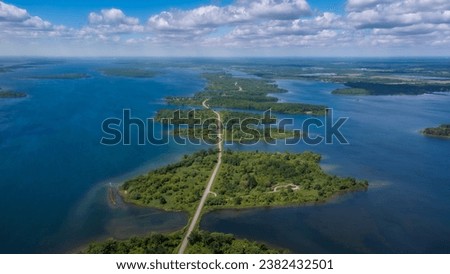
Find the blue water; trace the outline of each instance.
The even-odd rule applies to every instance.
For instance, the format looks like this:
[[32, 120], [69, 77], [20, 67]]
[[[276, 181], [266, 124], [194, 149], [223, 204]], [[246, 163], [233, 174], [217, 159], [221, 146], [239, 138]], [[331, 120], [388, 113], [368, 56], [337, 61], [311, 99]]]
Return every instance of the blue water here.
[[[0, 87], [28, 92], [29, 98], [14, 100], [0, 100], [0, 206], [1, 210], [0, 243], [0, 252], [63, 252], [84, 244], [89, 240], [109, 236], [122, 237], [154, 231], [164, 231], [178, 229], [186, 225], [187, 215], [183, 213], [165, 213], [160, 211], [129, 206], [114, 209], [109, 207], [107, 202], [107, 187], [110, 182], [116, 184], [149, 168], [170, 163], [199, 148], [173, 145], [159, 146], [138, 146], [135, 141], [131, 146], [103, 146], [99, 143], [102, 136], [101, 122], [108, 117], [121, 117], [123, 108], [131, 108], [133, 116], [143, 118], [152, 117], [163, 101], [164, 96], [178, 94], [188, 95], [203, 88], [204, 82], [196, 73], [168, 68], [153, 79], [136, 79], [102, 76], [96, 69], [116, 65], [113, 61], [92, 61], [72, 60], [53, 65], [41, 65], [8, 73], [0, 74]], [[83, 72], [92, 75], [90, 79], [66, 80], [31, 80], [28, 76], [57, 74], [65, 72]]]
[[[202, 147], [169, 144], [164, 146], [139, 145], [105, 147], [99, 144], [102, 133], [100, 124], [107, 117], [121, 117], [123, 108], [130, 108], [133, 116], [143, 118], [152, 117], [157, 109], [163, 107], [163, 97], [170, 95], [189, 95], [202, 89], [205, 83], [200, 77], [201, 66], [187, 62], [180, 65], [176, 59], [148, 63], [137, 60], [80, 60], [75, 59], [41, 64], [0, 74], [0, 87], [28, 92], [29, 98], [13, 100], [0, 100], [0, 209], [0, 253], [28, 253], [75, 252], [90, 241], [110, 237], [124, 238], [153, 231], [171, 231], [185, 226], [188, 216], [183, 213], [170, 213], [122, 204], [108, 205], [108, 183], [116, 184], [152, 168], [172, 162]], [[450, 252], [450, 168], [448, 160], [450, 153], [450, 141], [425, 137], [418, 133], [421, 128], [450, 122], [449, 95], [357, 97], [332, 96], [329, 92], [340, 85], [327, 83], [280, 80], [278, 85], [290, 91], [285, 94], [277, 94], [281, 100], [325, 104], [334, 108], [335, 116], [350, 117], [342, 130], [350, 145], [339, 144], [311, 146], [301, 144], [294, 146], [277, 145], [231, 146], [238, 150], [295, 151], [312, 150], [323, 154], [322, 166], [329, 172], [342, 176], [352, 176], [369, 180], [371, 186], [367, 192], [346, 195], [324, 205], [269, 209], [227, 210], [209, 213], [202, 219], [201, 228], [213, 231], [221, 231], [306, 253], [379, 252]], [[150, 79], [136, 79], [104, 76], [97, 72], [99, 68], [126, 65], [150, 68], [160, 72], [157, 77]], [[29, 76], [54, 74], [66, 72], [88, 73], [92, 78], [73, 80], [31, 80]], [[28, 60], [1, 60], [1, 63], [22, 63]], [[308, 116], [295, 116], [297, 127]], [[242, 76], [246, 74], [229, 70]]]
[[[427, 138], [418, 133], [422, 128], [450, 122], [450, 94], [441, 95], [356, 97], [334, 96], [329, 93], [340, 85], [328, 83], [280, 80], [279, 85], [291, 92], [279, 96], [281, 100], [325, 104], [333, 108], [335, 117], [349, 117], [341, 130], [351, 144], [346, 145], [332, 144], [286, 146], [280, 143], [276, 146], [260, 145], [249, 147], [234, 145], [235, 149], [245, 150], [284, 151], [299, 152], [310, 149], [325, 156], [322, 165], [327, 171], [342, 176], [352, 176], [370, 181], [368, 192], [346, 195], [324, 205], [268, 209], [226, 210], [209, 213], [202, 220], [201, 227], [208, 230], [225, 232], [283, 247], [299, 253], [450, 253], [450, 164], [450, 141], [445, 139]], [[297, 116], [297, 128], [306, 117]]]

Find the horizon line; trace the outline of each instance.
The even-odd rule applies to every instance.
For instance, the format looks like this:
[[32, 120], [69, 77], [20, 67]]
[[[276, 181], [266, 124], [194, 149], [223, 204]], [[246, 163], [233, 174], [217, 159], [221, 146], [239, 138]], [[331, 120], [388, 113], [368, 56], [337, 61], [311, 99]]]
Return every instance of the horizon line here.
[[393, 59], [405, 59], [410, 58], [423, 59], [427, 59], [441, 58], [450, 59], [450, 55], [389, 55], [383, 56], [371, 55], [365, 56], [355, 55], [341, 56], [337, 55], [333, 56], [309, 56], [297, 55], [275, 56], [222, 56], [218, 55], [204, 56], [184, 56], [154, 55], [118, 55], [120, 56], [104, 55], [95, 56], [89, 55], [41, 55], [0, 55], [0, 58], [63, 58], [78, 59], [83, 58], [88, 59], [92, 59], [96, 58], [101, 59], [139, 58], [154, 59], [160, 58], [171, 59], [232, 59], [236, 58], [259, 59], [284, 59], [288, 58], [305, 59], [347, 59], [351, 58], [360, 59], [384, 59], [388, 58]]

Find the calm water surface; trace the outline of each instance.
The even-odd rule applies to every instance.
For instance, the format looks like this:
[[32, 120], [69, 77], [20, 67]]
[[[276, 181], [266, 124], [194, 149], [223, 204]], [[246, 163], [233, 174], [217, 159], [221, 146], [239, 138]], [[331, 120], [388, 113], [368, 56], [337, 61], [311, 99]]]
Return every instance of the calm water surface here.
[[[177, 146], [172, 144], [164, 146], [140, 146], [136, 145], [107, 147], [100, 145], [102, 121], [109, 117], [121, 117], [123, 108], [132, 109], [132, 115], [143, 119], [154, 116], [155, 111], [162, 107], [164, 95], [188, 95], [203, 88], [204, 82], [196, 72], [166, 69], [153, 79], [136, 79], [116, 77], [106, 77], [97, 72], [101, 67], [118, 66], [115, 61], [91, 61], [73, 60], [50, 65], [41, 65], [8, 73], [0, 74], [0, 86], [6, 89], [25, 91], [30, 97], [16, 100], [0, 100], [0, 186], [2, 190], [0, 194], [1, 221], [0, 232], [0, 251], [5, 253], [64, 252], [81, 246], [93, 239], [101, 239], [112, 236], [121, 238], [150, 231], [165, 231], [179, 229], [187, 223], [187, 215], [183, 213], [170, 213], [124, 205], [116, 208], [109, 206], [107, 200], [107, 188], [110, 182], [116, 184], [152, 168], [176, 161], [184, 154], [200, 149], [199, 147]], [[30, 76], [66, 73], [88, 73], [92, 78], [72, 80], [32, 80]]]

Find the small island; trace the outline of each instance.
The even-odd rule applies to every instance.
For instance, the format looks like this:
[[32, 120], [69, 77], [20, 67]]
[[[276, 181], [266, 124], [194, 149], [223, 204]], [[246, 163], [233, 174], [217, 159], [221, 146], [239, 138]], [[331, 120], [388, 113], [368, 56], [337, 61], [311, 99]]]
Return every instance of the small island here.
[[450, 138], [450, 124], [443, 124], [439, 126], [432, 128], [427, 128], [422, 131], [422, 133], [426, 136], [435, 137]]
[[333, 91], [332, 90], [332, 94], [337, 95], [370, 95], [370, 93], [368, 90], [360, 88], [340, 88], [342, 89], [337, 89]]
[[89, 75], [85, 73], [66, 73], [62, 74], [46, 75], [41, 75], [29, 77], [31, 78], [29, 79], [51, 80], [68, 80], [85, 79], [90, 78], [90, 75]]
[[1, 87], [0, 89], [0, 99], [14, 99], [27, 97], [27, 94], [22, 92], [13, 91], [5, 90], [1, 90]]
[[151, 78], [155, 77], [158, 73], [154, 71], [144, 69], [126, 68], [107, 68], [105, 69], [101, 69], [100, 72], [106, 76], [117, 77], [140, 78]]

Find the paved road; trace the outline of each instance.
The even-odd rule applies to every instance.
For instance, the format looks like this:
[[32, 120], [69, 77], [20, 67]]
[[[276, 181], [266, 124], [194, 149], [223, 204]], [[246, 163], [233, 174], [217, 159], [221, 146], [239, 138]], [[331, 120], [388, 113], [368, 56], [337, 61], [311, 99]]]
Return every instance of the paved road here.
[[[222, 158], [223, 148], [222, 150], [223, 143], [222, 128], [221, 126], [222, 122], [221, 117], [219, 112], [212, 110], [217, 116], [219, 122], [218, 133], [219, 142], [218, 144], [219, 152], [218, 157], [218, 161], [209, 180], [206, 188], [203, 194], [197, 209], [189, 225], [189, 227], [185, 235], [178, 253], [183, 254], [188, 244], [189, 237], [194, 229], [199, 220], [201, 213], [207, 198], [211, 191], [212, 186], [219, 171], [222, 162]], [[205, 100], [202, 104], [207, 110], [211, 108], [205, 103], [209, 100]]]

